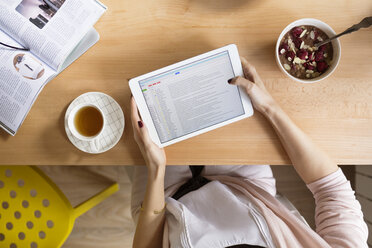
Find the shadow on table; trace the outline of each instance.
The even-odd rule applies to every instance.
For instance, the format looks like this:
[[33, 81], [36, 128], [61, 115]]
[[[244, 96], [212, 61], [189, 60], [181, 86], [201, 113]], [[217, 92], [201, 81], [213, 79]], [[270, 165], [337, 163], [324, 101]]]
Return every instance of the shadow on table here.
[[276, 39], [275, 41], [269, 42], [264, 42], [257, 44], [254, 50], [251, 50], [251, 54], [249, 55], [253, 58], [255, 58], [259, 57], [264, 61], [268, 61], [274, 66], [276, 66], [276, 59], [275, 55]]
[[[67, 103], [65, 107], [62, 110], [58, 119], [57, 123], [52, 123], [54, 124], [45, 128], [41, 137], [44, 151], [44, 155], [53, 159], [59, 159], [63, 158], [63, 160], [69, 160], [68, 155], [72, 155], [71, 150], [75, 153], [81, 152], [77, 149], [72, 149], [73, 147], [68, 138], [65, 131], [64, 119], [66, 111], [70, 103]], [[58, 132], [54, 131], [58, 128]], [[58, 158], [54, 157], [57, 156]]]
[[[116, 63], [111, 66], [111, 71], [126, 71], [126, 61], [131, 61], [133, 60], [142, 61], [141, 67], [135, 73], [133, 77], [150, 72], [155, 70], [190, 58], [210, 51], [231, 43], [225, 43], [221, 45], [219, 41], [215, 42], [207, 38], [210, 38], [201, 33], [192, 33], [184, 36], [187, 36], [185, 38], [181, 37], [174, 39], [152, 44], [154, 46], [146, 48], [147, 52], [148, 53], [138, 54], [132, 59], [128, 54], [118, 54], [115, 56], [126, 58], [126, 60], [121, 63]], [[130, 98], [130, 94], [128, 94], [128, 102]], [[101, 73], [107, 74], [106, 70]], [[127, 82], [131, 79], [127, 78]]]
[[70, 104], [70, 101], [63, 109], [61, 113], [60, 114], [58, 121], [58, 128], [60, 132], [60, 133], [64, 138], [66, 141], [70, 141], [69, 140], [66, 133], [65, 128], [65, 115], [68, 108]]
[[232, 9], [236, 9], [250, 6], [254, 6], [259, 4], [263, 2], [262, 0], [192, 0], [191, 3], [197, 6], [200, 6], [204, 8], [213, 8], [213, 10], [222, 11], [231, 11]]
[[8, 140], [11, 135], [7, 133], [7, 132], [2, 129], [0, 129], [0, 139], [6, 141]]

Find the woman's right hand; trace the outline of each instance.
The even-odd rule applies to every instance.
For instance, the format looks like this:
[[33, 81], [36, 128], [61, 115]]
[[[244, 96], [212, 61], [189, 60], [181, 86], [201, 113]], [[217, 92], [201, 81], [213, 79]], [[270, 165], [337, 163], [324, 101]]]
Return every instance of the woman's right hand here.
[[266, 89], [263, 83], [254, 66], [249, 63], [245, 58], [241, 57], [242, 65], [243, 69], [244, 77], [240, 77], [240, 76], [233, 78], [228, 81], [230, 84], [239, 86], [246, 90], [247, 93], [250, 98], [255, 109], [265, 115], [274, 107], [277, 105], [275, 101], [270, 94]]
[[164, 172], [166, 164], [166, 157], [164, 149], [158, 147], [151, 139], [147, 128], [143, 122], [138, 112], [137, 106], [135, 101], [133, 97], [131, 99], [131, 118], [135, 141], [136, 141], [145, 160], [150, 173], [159, 171], [159, 169]]

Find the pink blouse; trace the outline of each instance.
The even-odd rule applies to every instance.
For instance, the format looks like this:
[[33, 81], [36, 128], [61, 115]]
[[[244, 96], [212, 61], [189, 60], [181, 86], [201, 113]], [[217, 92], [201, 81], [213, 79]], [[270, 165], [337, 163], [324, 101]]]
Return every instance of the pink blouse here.
[[[267, 221], [270, 234], [275, 247], [341, 247], [360, 248], [367, 247], [368, 229], [363, 217], [360, 204], [356, 199], [354, 192], [340, 168], [337, 171], [325, 177], [307, 185], [313, 194], [316, 202], [316, 210], [315, 214], [316, 230], [313, 230], [294, 215], [271, 194], [266, 190], [264, 185], [258, 185], [251, 181], [246, 179], [227, 176], [209, 176], [208, 179], [218, 181], [238, 191], [246, 197], [248, 201], [252, 203], [260, 214]], [[169, 235], [170, 231], [167, 224], [173, 229], [178, 223], [166, 223], [164, 235], [164, 247], [170, 247], [169, 237], [181, 237], [177, 235]], [[185, 216], [183, 210], [180, 210], [179, 216]], [[172, 203], [166, 208], [170, 213]], [[179, 233], [189, 233], [179, 229]]]
[[355, 193], [352, 189], [349, 182], [345, 177], [341, 169], [338, 169], [338, 171], [307, 185], [313, 194], [315, 199], [316, 207], [315, 215], [316, 231], [327, 243], [333, 247], [368, 247], [367, 243], [368, 235], [368, 229], [363, 217], [360, 203], [356, 200]]

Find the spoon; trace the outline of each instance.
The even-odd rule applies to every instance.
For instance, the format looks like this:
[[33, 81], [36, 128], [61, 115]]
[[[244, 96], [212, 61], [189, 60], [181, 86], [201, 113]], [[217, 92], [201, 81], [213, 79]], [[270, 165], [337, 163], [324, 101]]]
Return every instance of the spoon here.
[[371, 17], [367, 17], [363, 19], [360, 23], [356, 24], [351, 27], [347, 29], [343, 32], [325, 40], [319, 43], [315, 44], [315, 48], [316, 46], [317, 48], [325, 44], [330, 42], [330, 41], [343, 35], [351, 33], [356, 31], [360, 29], [361, 28], [366, 28], [371, 26], [372, 24], [372, 15]]

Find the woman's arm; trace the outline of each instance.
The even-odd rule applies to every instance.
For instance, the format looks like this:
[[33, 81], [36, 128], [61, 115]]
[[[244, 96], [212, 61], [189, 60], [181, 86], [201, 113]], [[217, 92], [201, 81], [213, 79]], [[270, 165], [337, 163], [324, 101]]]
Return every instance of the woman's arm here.
[[242, 62], [245, 78], [240, 77], [229, 80], [229, 83], [242, 86], [247, 92], [250, 97], [255, 108], [267, 118], [276, 131], [296, 170], [312, 192], [316, 202], [315, 220], [317, 233], [327, 241], [330, 246], [335, 247], [367, 247], [368, 230], [363, 218], [363, 214], [361, 208], [349, 183], [342, 172], [329, 156], [319, 149], [304, 132], [300, 130], [279, 106], [267, 91], [261, 79], [254, 68], [242, 57]]
[[245, 78], [239, 77], [230, 80], [228, 82], [245, 88], [252, 101], [255, 108], [265, 116], [272, 125], [278, 135], [296, 170], [312, 192], [316, 202], [316, 211], [315, 215], [316, 229], [317, 233], [332, 247], [367, 247], [368, 230], [363, 218], [359, 202], [355, 198], [354, 192], [351, 188], [350, 184], [336, 164], [332, 161], [330, 157], [317, 147], [305, 133], [293, 123], [293, 122], [275, 101], [267, 91], [261, 79], [254, 68], [242, 57], [242, 62]]
[[313, 182], [334, 172], [338, 169], [337, 165], [324, 151], [319, 149], [312, 141], [288, 116], [278, 105], [274, 105], [269, 111], [264, 114], [272, 125], [280, 139], [297, 172], [306, 184]]
[[327, 241], [331, 247], [350, 247], [367, 248], [368, 228], [363, 218], [363, 214], [359, 202], [356, 200], [355, 193], [352, 189], [350, 183], [346, 178], [340, 168], [336, 172], [321, 179], [307, 185], [313, 194], [316, 203], [315, 216], [316, 232]]
[[140, 213], [136, 229], [134, 238], [133, 247], [154, 247], [154, 248], [162, 246], [162, 242], [165, 218], [164, 209], [165, 205], [164, 196], [164, 170], [162, 171], [154, 172], [148, 174], [148, 177], [145, 196]]
[[164, 150], [159, 148], [157, 145], [152, 142], [147, 129], [139, 116], [136, 104], [132, 97], [131, 103], [132, 123], [135, 139], [146, 162], [148, 174], [145, 197], [142, 205], [136, 229], [133, 243], [133, 247], [137, 248], [160, 247], [162, 246], [162, 242], [165, 219], [164, 179], [166, 162]]
[[280, 107], [267, 91], [261, 79], [253, 66], [248, 63], [243, 57], [242, 60], [243, 69], [245, 78], [241, 77], [237, 77], [229, 80], [230, 84], [238, 85], [246, 89], [247, 92], [250, 97], [255, 108], [264, 115], [273, 126], [297, 172], [306, 183], [310, 183], [326, 176], [336, 171], [338, 167], [331, 159], [328, 155], [318, 148], [304, 132], [294, 124], [292, 120], [287, 115]]

